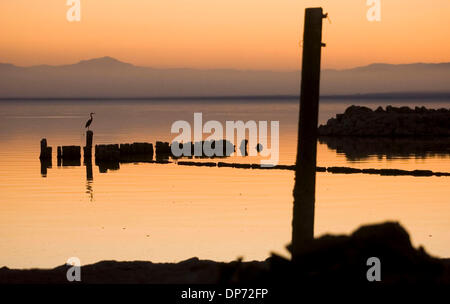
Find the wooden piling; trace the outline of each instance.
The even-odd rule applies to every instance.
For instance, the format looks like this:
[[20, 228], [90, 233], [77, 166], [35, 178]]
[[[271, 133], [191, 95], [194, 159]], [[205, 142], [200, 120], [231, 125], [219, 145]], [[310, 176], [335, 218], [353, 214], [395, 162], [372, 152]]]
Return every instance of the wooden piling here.
[[92, 148], [93, 140], [93, 131], [89, 130], [87, 131], [86, 132], [86, 147]]
[[292, 258], [294, 259], [305, 249], [305, 245], [314, 238], [315, 183], [316, 175], [317, 136], [320, 77], [321, 51], [322, 46], [322, 19], [326, 17], [323, 13], [322, 8], [308, 8], [305, 12], [305, 18], [303, 42], [302, 74], [301, 81], [300, 106], [298, 133], [298, 141], [295, 178], [295, 184], [293, 194], [294, 197], [292, 241]]
[[57, 148], [57, 165], [59, 168], [62, 164], [62, 148], [63, 147], [59, 146]]
[[240, 148], [239, 147], [242, 156], [248, 156], [248, 142], [250, 142], [246, 139], [245, 139], [241, 141]]
[[40, 154], [39, 158], [42, 160], [51, 160], [52, 156], [52, 148], [47, 146], [47, 142], [46, 138], [42, 138], [40, 142]]
[[93, 137], [93, 131], [89, 130], [87, 130], [86, 133], [86, 143], [85, 147], [83, 147], [84, 154], [84, 158], [85, 162], [90, 161], [91, 161], [92, 157], [92, 153]]
[[81, 156], [81, 147], [79, 146], [62, 146], [62, 159], [65, 160], [80, 160]]

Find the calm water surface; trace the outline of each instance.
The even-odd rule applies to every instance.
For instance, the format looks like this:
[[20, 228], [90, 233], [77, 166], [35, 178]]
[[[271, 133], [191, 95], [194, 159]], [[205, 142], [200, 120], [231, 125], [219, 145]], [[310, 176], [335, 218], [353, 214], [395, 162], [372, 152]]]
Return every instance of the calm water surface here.
[[[293, 164], [295, 159], [298, 111], [297, 102], [275, 101], [234, 101], [187, 102], [123, 101], [0, 101], [0, 239], [0, 266], [17, 267], [52, 267], [64, 264], [69, 257], [76, 256], [85, 264], [107, 259], [122, 260], [150, 260], [156, 262], [175, 262], [192, 257], [228, 261], [242, 256], [245, 260], [265, 259], [273, 252], [287, 254], [284, 248], [289, 242], [291, 232], [293, 172], [277, 170], [247, 170], [227, 168], [184, 167], [173, 164], [121, 164], [119, 170], [102, 173], [94, 165], [92, 181], [86, 179], [86, 166], [58, 167], [56, 163], [56, 145], [83, 145], [85, 140], [83, 127], [90, 111], [96, 113], [92, 127], [95, 144], [161, 140], [170, 141], [175, 135], [170, 133], [171, 123], [180, 119], [193, 122], [193, 112], [203, 112], [203, 121], [250, 120], [280, 120], [280, 164]], [[443, 257], [450, 257], [450, 177], [387, 177], [367, 175], [339, 175], [317, 173], [316, 235], [327, 233], [349, 233], [362, 224], [392, 220], [399, 221], [410, 233], [414, 246], [423, 245], [430, 254]], [[334, 142], [320, 141], [318, 145], [318, 165], [369, 168], [425, 169], [450, 172], [450, 152], [448, 143], [399, 141], [385, 142], [367, 140], [362, 142]], [[39, 142], [44, 136], [53, 148], [53, 165], [42, 178], [39, 159]], [[320, 123], [351, 105], [363, 103], [354, 100], [347, 102], [321, 102]], [[449, 101], [427, 103], [428, 107], [450, 107]], [[229, 159], [224, 161], [258, 162], [254, 157]], [[413, 106], [424, 104], [419, 101], [405, 101], [397, 104]], [[386, 105], [391, 102], [373, 100], [368, 106]]]

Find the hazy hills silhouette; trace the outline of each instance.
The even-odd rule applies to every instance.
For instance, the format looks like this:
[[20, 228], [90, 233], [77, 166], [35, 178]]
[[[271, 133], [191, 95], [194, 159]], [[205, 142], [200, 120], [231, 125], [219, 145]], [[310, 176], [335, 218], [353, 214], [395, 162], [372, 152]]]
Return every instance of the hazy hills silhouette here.
[[[45, 65], [21, 67], [10, 64], [0, 64], [0, 98], [14, 98], [27, 97], [48, 98], [61, 97], [66, 98], [89, 97], [126, 97], [201, 96], [266, 95], [298, 95], [300, 79], [300, 71], [263, 71], [220, 69], [205, 70], [189, 69], [160, 69], [137, 66], [108, 57], [79, 61], [75, 64], [55, 66]], [[343, 95], [375, 93], [414, 92], [450, 92], [450, 63], [428, 64], [418, 63], [397, 65], [385, 64], [376, 64], [344, 70], [324, 70], [322, 74], [321, 93], [325, 95]]]

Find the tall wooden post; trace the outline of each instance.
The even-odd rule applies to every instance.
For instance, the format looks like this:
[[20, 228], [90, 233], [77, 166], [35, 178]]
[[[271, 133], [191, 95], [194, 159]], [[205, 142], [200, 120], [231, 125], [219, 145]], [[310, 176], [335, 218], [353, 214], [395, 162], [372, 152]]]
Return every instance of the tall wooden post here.
[[86, 167], [86, 175], [87, 181], [91, 181], [93, 180], [92, 161], [92, 155], [93, 135], [93, 131], [87, 129], [86, 134], [86, 145], [84, 148], [84, 163]]
[[302, 73], [301, 82], [300, 105], [297, 155], [295, 177], [293, 219], [292, 242], [292, 257], [293, 259], [301, 253], [307, 243], [314, 238], [315, 185], [316, 173], [317, 138], [319, 93], [320, 79], [320, 73], [322, 38], [322, 19], [326, 17], [323, 13], [322, 8], [308, 8], [305, 12], [305, 18], [303, 44]]
[[89, 130], [87, 130], [86, 133], [86, 146], [82, 149], [84, 149], [84, 154], [85, 164], [87, 160], [91, 160], [92, 151], [93, 137], [93, 131]]

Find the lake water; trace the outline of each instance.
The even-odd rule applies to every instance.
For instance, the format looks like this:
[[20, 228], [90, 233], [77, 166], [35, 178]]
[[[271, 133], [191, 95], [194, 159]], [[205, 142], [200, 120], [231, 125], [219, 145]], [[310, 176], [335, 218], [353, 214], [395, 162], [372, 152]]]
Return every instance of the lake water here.
[[[175, 262], [195, 256], [227, 262], [242, 256], [245, 260], [266, 259], [272, 251], [284, 255], [291, 236], [293, 171], [275, 170], [248, 170], [228, 168], [186, 167], [175, 164], [121, 164], [120, 169], [101, 173], [94, 164], [92, 181], [86, 177], [87, 166], [58, 167], [56, 161], [56, 147], [62, 145], [83, 145], [85, 141], [84, 125], [90, 111], [96, 113], [93, 124], [94, 144], [167, 141], [174, 138], [169, 129], [175, 120], [193, 121], [194, 112], [202, 112], [204, 121], [217, 120], [223, 123], [227, 120], [280, 121], [280, 164], [295, 164], [298, 106], [296, 101], [279, 100], [143, 101], [130, 100], [116, 101], [0, 101], [0, 266], [20, 268], [31, 267], [52, 267], [64, 264], [69, 257], [79, 257], [83, 265], [103, 260], [149, 260], [155, 262]], [[430, 254], [441, 257], [450, 257], [450, 177], [381, 176], [356, 174], [352, 175], [317, 173], [315, 232], [317, 236], [327, 233], [349, 233], [363, 224], [390, 220], [399, 221], [408, 231], [415, 246], [423, 245]], [[427, 169], [437, 171], [450, 172], [450, 143], [446, 141], [349, 141], [318, 141], [318, 166], [347, 166], [365, 168]], [[320, 123], [353, 104], [365, 104], [373, 108], [394, 102], [381, 100], [361, 101], [321, 101]], [[39, 142], [44, 136], [53, 148], [53, 163], [43, 178], [39, 158]], [[450, 107], [450, 101], [435, 101], [403, 100], [395, 105], [425, 105], [431, 108]], [[235, 157], [221, 161], [244, 162], [258, 162], [258, 157]]]

